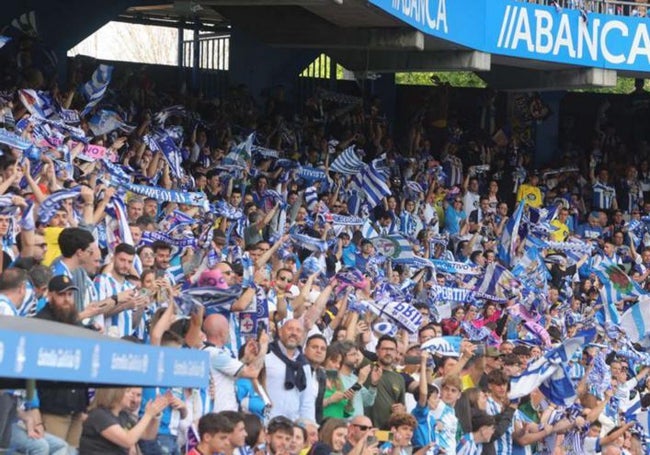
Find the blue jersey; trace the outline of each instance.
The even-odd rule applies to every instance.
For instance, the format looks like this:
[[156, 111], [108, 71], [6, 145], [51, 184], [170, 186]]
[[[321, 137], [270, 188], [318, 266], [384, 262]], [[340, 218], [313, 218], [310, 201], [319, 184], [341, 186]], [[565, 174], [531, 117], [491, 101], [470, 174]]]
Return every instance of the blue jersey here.
[[[181, 420], [179, 411], [169, 406], [163, 410], [159, 426], [158, 435], [168, 435], [177, 436], [179, 427]], [[174, 396], [182, 400], [184, 400], [183, 392], [181, 388], [157, 388], [144, 388], [142, 396], [142, 405], [140, 411], [141, 417], [144, 413], [145, 407], [148, 402], [155, 399], [157, 395], [160, 395], [169, 392]]]
[[592, 187], [593, 196], [592, 201], [592, 209], [611, 210], [613, 202], [616, 197], [616, 192], [614, 188], [604, 183], [597, 181]]
[[411, 413], [415, 417], [418, 424], [414, 431], [412, 439], [412, 445], [417, 448], [426, 446], [431, 443], [436, 441], [436, 421], [435, 417], [427, 405], [423, 406], [417, 404]]
[[62, 260], [62, 257], [58, 257], [51, 265], [52, 276], [63, 275], [73, 279], [72, 273], [67, 266]]

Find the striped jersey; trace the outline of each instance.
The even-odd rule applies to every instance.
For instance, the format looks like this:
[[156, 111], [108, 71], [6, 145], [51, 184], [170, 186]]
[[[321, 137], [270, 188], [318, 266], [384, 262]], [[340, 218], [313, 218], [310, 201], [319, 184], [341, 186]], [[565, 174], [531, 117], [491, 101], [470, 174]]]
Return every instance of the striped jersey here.
[[616, 193], [615, 188], [599, 181], [592, 185], [592, 209], [611, 210], [613, 202], [616, 197]]
[[[513, 450], [513, 425], [511, 424], [501, 437], [494, 441], [495, 453], [498, 455], [511, 455]], [[502, 408], [500, 404], [491, 397], [488, 397], [487, 402], [487, 407], [486, 411], [489, 416], [496, 416], [502, 413]]]
[[[123, 291], [136, 288], [127, 279], [121, 283], [111, 275], [107, 274], [100, 274], [95, 279], [94, 284], [97, 294], [99, 300], [103, 300], [118, 294]], [[132, 335], [138, 331], [133, 326], [133, 309], [126, 309], [117, 314], [106, 318], [103, 322], [107, 330], [115, 326], [117, 331], [114, 335], [121, 337]], [[101, 317], [97, 322], [101, 324]]]

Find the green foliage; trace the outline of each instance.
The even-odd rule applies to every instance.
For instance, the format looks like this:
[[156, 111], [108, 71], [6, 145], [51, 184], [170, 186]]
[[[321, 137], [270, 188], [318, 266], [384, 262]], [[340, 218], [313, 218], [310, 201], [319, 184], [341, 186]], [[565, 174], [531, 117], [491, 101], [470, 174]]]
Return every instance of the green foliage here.
[[[325, 54], [321, 54], [300, 73], [299, 77], [309, 77], [329, 79], [330, 75], [331, 64], [332, 62], [330, 57]], [[340, 64], [336, 64], [336, 79], [339, 80], [343, 79], [344, 75], [344, 68]]]
[[396, 73], [395, 78], [397, 84], [406, 85], [433, 85], [431, 78], [435, 76], [441, 83], [448, 83], [452, 86], [457, 87], [469, 87], [482, 88], [486, 87], [486, 83], [473, 72], [439, 72], [423, 73], [413, 72], [411, 73]]
[[[634, 91], [635, 85], [635, 79], [631, 78], [617, 77], [617, 84], [615, 87], [595, 89], [577, 90], [583, 92], [603, 93], [608, 94], [628, 94]], [[645, 90], [650, 90], [650, 84], [647, 79], [644, 86]]]

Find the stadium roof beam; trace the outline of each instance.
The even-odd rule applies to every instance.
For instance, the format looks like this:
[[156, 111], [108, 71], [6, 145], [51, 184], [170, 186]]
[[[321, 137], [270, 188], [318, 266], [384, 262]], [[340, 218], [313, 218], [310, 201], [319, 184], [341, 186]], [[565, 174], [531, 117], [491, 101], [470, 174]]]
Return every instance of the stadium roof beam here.
[[268, 45], [279, 47], [329, 49], [358, 49], [409, 50], [420, 51], [425, 49], [425, 35], [419, 31], [397, 28], [392, 29], [378, 28], [376, 29], [340, 29], [333, 33], [322, 33], [318, 32], [308, 35], [299, 35], [282, 30], [277, 30], [272, 36], [265, 39]]
[[486, 53], [470, 51], [400, 52], [372, 51], [337, 51], [328, 50], [325, 52], [346, 68], [353, 71], [365, 71], [390, 73], [395, 72], [453, 71], [489, 71], [491, 67], [491, 55]]
[[583, 68], [560, 70], [545, 71], [537, 69], [529, 69], [495, 65], [490, 72], [477, 72], [478, 76], [482, 78], [487, 84], [493, 88], [501, 90], [524, 91], [550, 91], [595, 88], [614, 87], [617, 82], [617, 71], [595, 68]]

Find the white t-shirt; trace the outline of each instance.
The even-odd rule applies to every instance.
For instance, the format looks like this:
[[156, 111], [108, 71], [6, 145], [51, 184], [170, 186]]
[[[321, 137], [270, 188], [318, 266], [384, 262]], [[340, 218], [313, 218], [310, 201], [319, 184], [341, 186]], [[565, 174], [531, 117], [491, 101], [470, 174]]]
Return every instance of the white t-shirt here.
[[17, 310], [12, 302], [5, 296], [0, 294], [0, 316], [18, 316]]
[[238, 411], [239, 407], [237, 402], [235, 386], [236, 376], [245, 365], [235, 357], [230, 350], [224, 347], [208, 346], [203, 349], [210, 354], [211, 377], [214, 383], [214, 388], [217, 392], [215, 402], [213, 408], [213, 412], [218, 412], [226, 410], [234, 411]]

